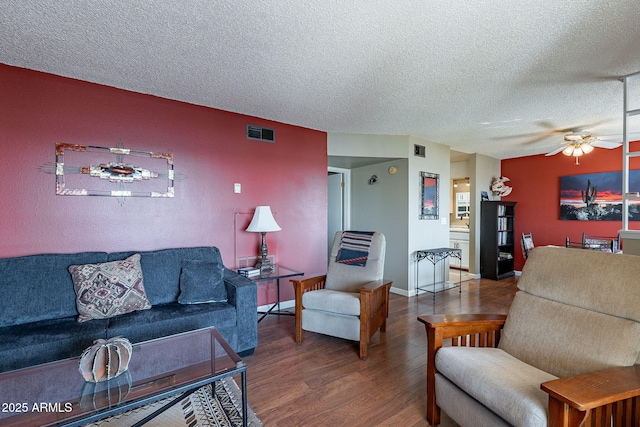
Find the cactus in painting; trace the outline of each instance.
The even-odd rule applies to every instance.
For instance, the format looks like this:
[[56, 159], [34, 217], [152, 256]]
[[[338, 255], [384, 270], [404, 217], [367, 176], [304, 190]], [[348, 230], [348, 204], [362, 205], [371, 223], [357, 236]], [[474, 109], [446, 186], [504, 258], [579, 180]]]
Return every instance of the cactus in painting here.
[[587, 187], [586, 191], [582, 190], [581, 193], [583, 202], [586, 203], [587, 207], [591, 206], [595, 201], [597, 196], [597, 186], [591, 187], [591, 183], [589, 179], [587, 183]]

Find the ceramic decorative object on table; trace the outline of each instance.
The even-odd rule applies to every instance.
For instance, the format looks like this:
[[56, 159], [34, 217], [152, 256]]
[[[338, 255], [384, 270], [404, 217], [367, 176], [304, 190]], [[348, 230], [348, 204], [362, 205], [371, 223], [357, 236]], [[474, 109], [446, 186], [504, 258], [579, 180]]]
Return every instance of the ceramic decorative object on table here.
[[101, 382], [109, 380], [118, 376], [126, 371], [131, 357], [132, 349], [132, 345], [126, 338], [120, 337], [115, 337], [108, 340], [99, 339], [95, 341], [93, 345], [84, 350], [81, 356], [79, 364], [79, 369], [85, 380], [89, 382]]

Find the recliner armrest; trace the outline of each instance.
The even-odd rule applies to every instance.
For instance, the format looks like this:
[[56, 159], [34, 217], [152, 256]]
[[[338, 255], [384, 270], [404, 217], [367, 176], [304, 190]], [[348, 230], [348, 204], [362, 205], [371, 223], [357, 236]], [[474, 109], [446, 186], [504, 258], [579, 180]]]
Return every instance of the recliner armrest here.
[[[640, 414], [637, 410], [640, 404], [640, 366], [636, 365], [628, 367], [617, 367], [558, 379], [541, 384], [540, 388], [549, 394], [549, 426], [578, 426], [591, 415], [601, 418], [604, 413], [618, 421], [615, 425], [636, 426], [640, 424]], [[635, 407], [635, 411], [630, 410]]]
[[455, 314], [453, 315], [437, 315], [419, 316], [418, 320], [425, 324], [428, 339], [427, 346], [427, 421], [432, 425], [438, 425], [440, 421], [440, 408], [436, 405], [435, 390], [435, 377], [436, 373], [435, 362], [436, 353], [443, 345], [443, 339], [453, 338], [453, 345], [488, 347], [495, 347], [499, 341], [500, 331], [504, 325], [507, 316], [500, 314]]
[[295, 291], [295, 340], [297, 343], [301, 343], [303, 339], [302, 320], [302, 311], [304, 308], [302, 304], [302, 296], [306, 291], [324, 289], [326, 277], [326, 275], [317, 276], [301, 279], [290, 279]]
[[358, 289], [361, 291], [368, 292], [372, 292], [378, 290], [376, 289], [384, 288], [387, 284], [391, 283], [391, 281], [386, 279], [379, 279], [381, 280], [372, 281], [367, 283], [363, 285]]
[[312, 289], [323, 289], [326, 278], [326, 275], [320, 275], [318, 276], [311, 277], [300, 279], [290, 279], [291, 284], [292, 283], [297, 296], [298, 291], [300, 291], [300, 295], [306, 291]]

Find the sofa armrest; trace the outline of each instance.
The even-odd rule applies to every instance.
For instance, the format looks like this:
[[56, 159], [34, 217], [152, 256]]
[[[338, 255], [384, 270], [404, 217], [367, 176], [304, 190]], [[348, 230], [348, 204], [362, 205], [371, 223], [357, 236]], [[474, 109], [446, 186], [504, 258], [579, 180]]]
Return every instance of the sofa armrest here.
[[[540, 388], [549, 394], [549, 427], [566, 426], [590, 425], [640, 426], [640, 366], [636, 365], [628, 367], [617, 367], [563, 378], [543, 383]], [[597, 420], [602, 424], [594, 423], [588, 419]]]
[[502, 328], [507, 316], [499, 314], [458, 314], [454, 315], [439, 315], [419, 316], [418, 320], [425, 324], [428, 339], [427, 346], [427, 421], [434, 426], [440, 424], [440, 408], [436, 405], [435, 392], [435, 358], [437, 350], [443, 346], [443, 340], [451, 338], [453, 345], [480, 347], [493, 347], [497, 346]]
[[238, 352], [254, 349], [258, 344], [257, 307], [257, 288], [256, 283], [241, 275], [229, 269], [225, 268], [224, 275], [224, 280], [227, 291], [228, 303], [236, 307], [236, 321], [238, 328], [238, 335], [237, 339], [238, 347]]

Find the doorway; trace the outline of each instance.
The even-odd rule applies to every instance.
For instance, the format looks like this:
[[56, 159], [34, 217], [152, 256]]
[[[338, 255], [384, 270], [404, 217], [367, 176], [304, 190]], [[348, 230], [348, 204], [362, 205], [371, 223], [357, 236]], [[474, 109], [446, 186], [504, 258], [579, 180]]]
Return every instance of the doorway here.
[[334, 167], [328, 167], [328, 230], [327, 243], [328, 253], [330, 252], [334, 237], [336, 232], [350, 229], [350, 178], [351, 170]]

